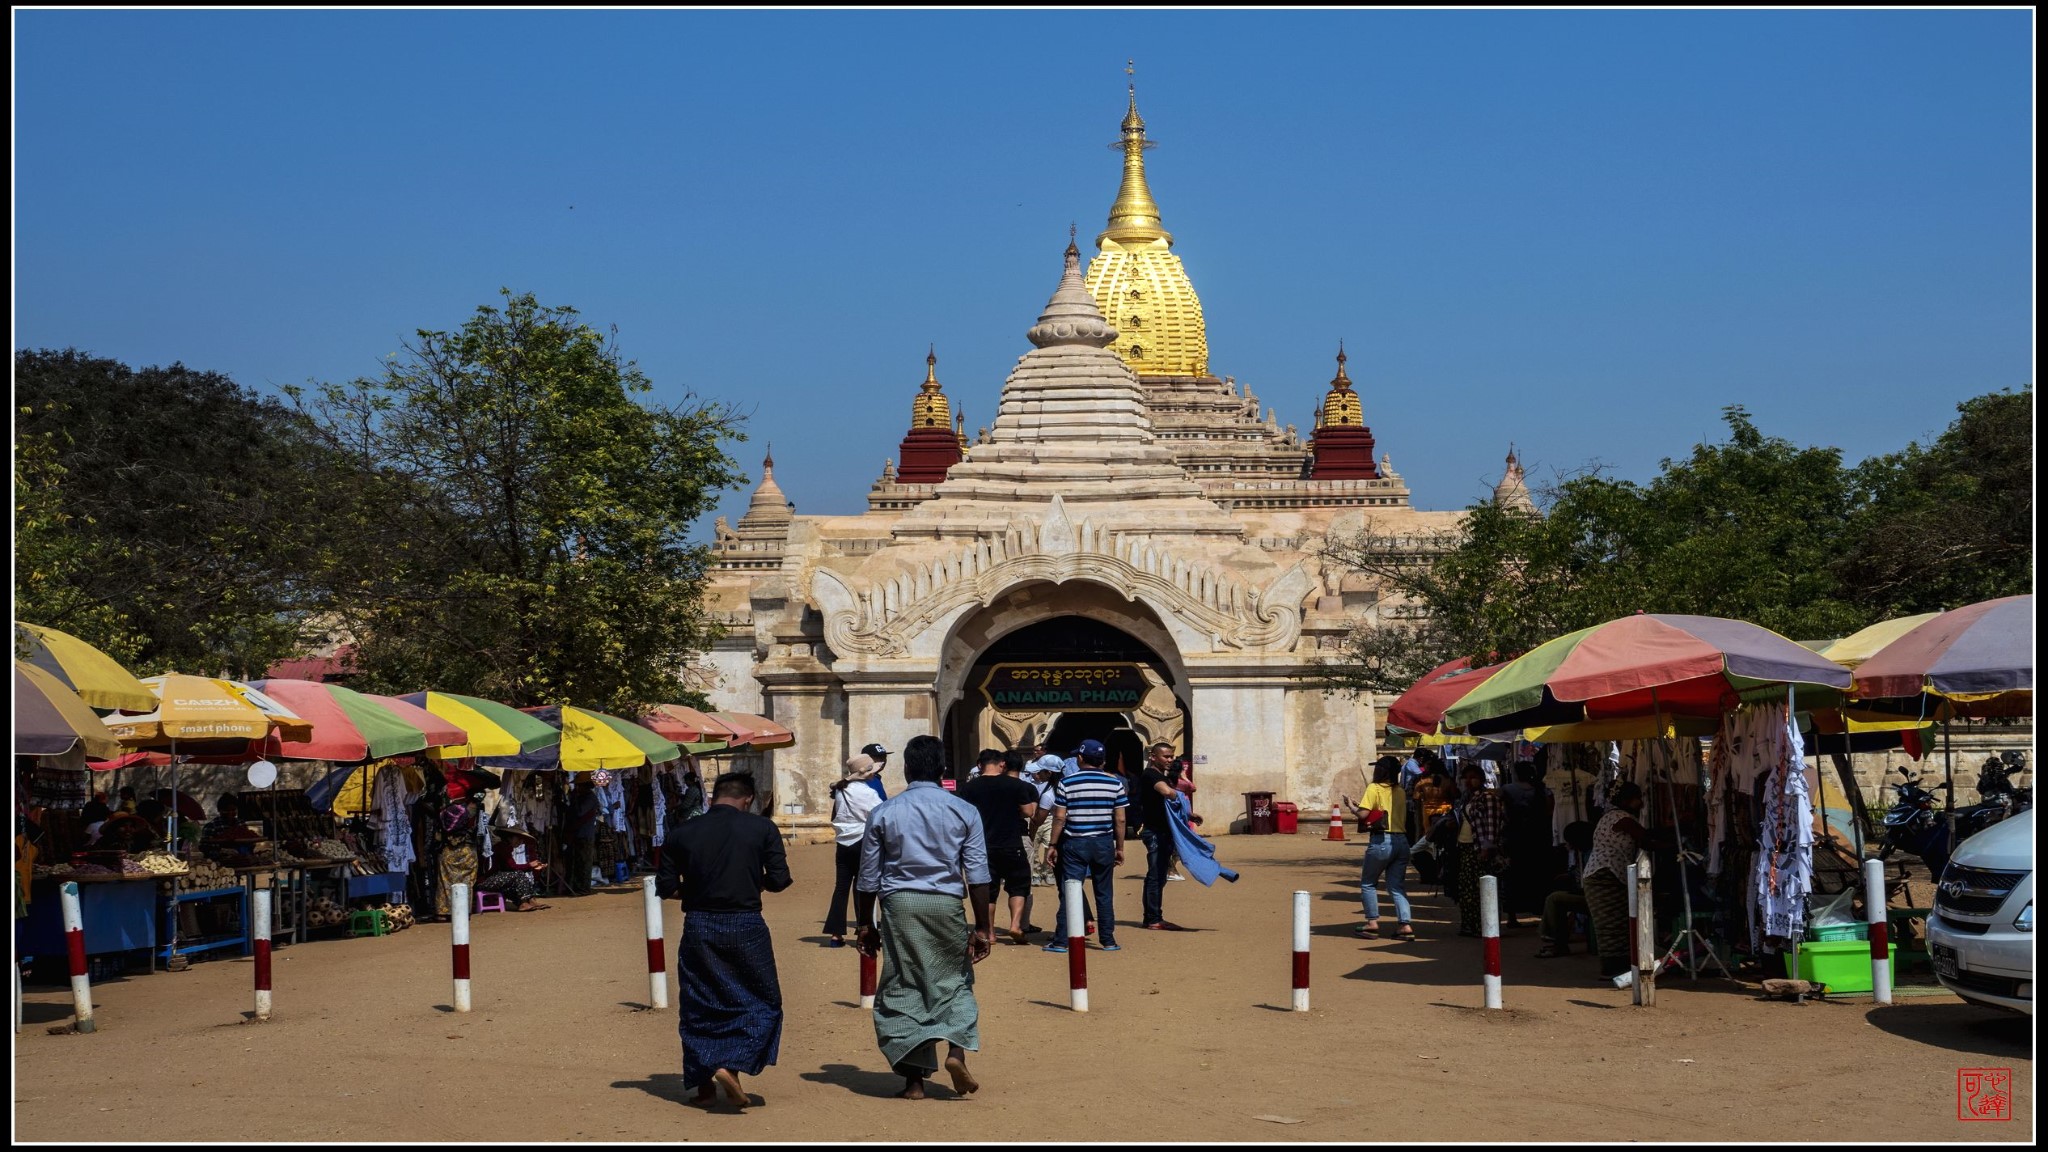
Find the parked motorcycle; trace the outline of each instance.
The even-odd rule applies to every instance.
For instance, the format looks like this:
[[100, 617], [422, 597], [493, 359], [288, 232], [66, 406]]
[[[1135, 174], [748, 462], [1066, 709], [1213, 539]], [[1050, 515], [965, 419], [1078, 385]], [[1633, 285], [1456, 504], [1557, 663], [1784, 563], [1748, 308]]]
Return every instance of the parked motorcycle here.
[[[1894, 852], [1902, 850], [1920, 858], [1934, 878], [1942, 874], [1952, 850], [1947, 814], [1941, 810], [1936, 793], [1948, 789], [1946, 782], [1923, 788], [1920, 776], [1903, 766], [1898, 768], [1905, 781], [1893, 784], [1894, 802], [1883, 818], [1884, 831], [1878, 854], [1880, 859], [1888, 859]], [[2017, 810], [2009, 782], [2003, 785], [2008, 791], [1955, 812], [1955, 833], [1958, 840], [1965, 840]], [[1980, 785], [1999, 782], [1986, 780], [1980, 772]], [[2026, 790], [2028, 806], [2031, 802], [2030, 790]]]

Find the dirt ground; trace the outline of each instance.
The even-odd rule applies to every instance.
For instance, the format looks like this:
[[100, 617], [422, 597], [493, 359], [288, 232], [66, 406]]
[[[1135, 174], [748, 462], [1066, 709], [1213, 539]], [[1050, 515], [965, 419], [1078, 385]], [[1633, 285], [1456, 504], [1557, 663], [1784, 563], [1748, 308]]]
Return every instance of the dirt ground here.
[[[475, 1011], [452, 1013], [447, 926], [426, 924], [389, 937], [304, 943], [277, 952], [274, 1019], [252, 1024], [249, 962], [201, 962], [185, 973], [134, 976], [96, 986], [97, 1034], [48, 1034], [70, 1016], [68, 989], [31, 985], [15, 1052], [15, 1138], [28, 1141], [536, 1140], [1039, 1141], [2029, 1140], [2033, 1125], [2031, 1020], [1974, 1007], [1941, 993], [1896, 1003], [1774, 1004], [1726, 981], [1663, 982], [1652, 1010], [1595, 979], [1592, 959], [1536, 960], [1533, 926], [1503, 940], [1507, 1011], [1480, 1011], [1478, 942], [1455, 937], [1455, 909], [1434, 894], [1418, 899], [1419, 945], [1356, 941], [1358, 844], [1333, 845], [1305, 836], [1224, 838], [1219, 854], [1245, 875], [1236, 885], [1169, 884], [1167, 917], [1198, 931], [1172, 935], [1136, 929], [1142, 850], [1134, 843], [1116, 888], [1121, 952], [1088, 954], [1093, 1012], [1067, 1010], [1065, 957], [1003, 943], [978, 971], [984, 1050], [972, 1061], [984, 1087], [975, 1097], [901, 1102], [857, 1000], [856, 952], [822, 947], [820, 928], [833, 877], [830, 845], [792, 847], [793, 889], [767, 899], [787, 1008], [779, 1063], [746, 1083], [766, 1104], [739, 1114], [684, 1106], [675, 1011], [650, 1012], [638, 889], [554, 901], [550, 911], [474, 919]], [[1957, 1070], [2010, 1067], [2015, 1097], [2011, 1122], [1957, 1122]], [[1314, 892], [1313, 1011], [1288, 1012], [1290, 891]], [[670, 963], [682, 914], [669, 905]]]

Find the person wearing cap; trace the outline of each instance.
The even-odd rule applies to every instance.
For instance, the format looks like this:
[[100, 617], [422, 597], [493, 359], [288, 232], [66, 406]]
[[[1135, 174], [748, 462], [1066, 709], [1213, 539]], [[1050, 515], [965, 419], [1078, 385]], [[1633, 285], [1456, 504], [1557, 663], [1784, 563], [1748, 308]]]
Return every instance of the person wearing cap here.
[[1086, 739], [1077, 750], [1078, 771], [1069, 771], [1055, 786], [1052, 848], [1048, 850], [1048, 862], [1057, 865], [1061, 879], [1061, 906], [1052, 941], [1044, 949], [1049, 952], [1066, 953], [1067, 910], [1065, 880], [1092, 879], [1099, 930], [1096, 940], [1103, 951], [1116, 951], [1112, 882], [1115, 868], [1123, 862], [1126, 811], [1130, 796], [1122, 778], [1105, 771], [1106, 750], [1101, 741]]
[[[925, 1099], [924, 1081], [943, 1066], [960, 1096], [974, 1093], [980, 1086], [967, 1067], [966, 1052], [979, 1051], [978, 1008], [973, 992], [973, 966], [989, 955], [993, 943], [988, 856], [981, 818], [975, 807], [938, 786], [946, 768], [944, 746], [937, 738], [923, 734], [908, 742], [904, 772], [908, 788], [873, 811], [862, 844], [856, 904], [859, 948], [867, 956], [887, 953], [878, 980], [873, 1017], [878, 1045], [895, 1072], [906, 1080], [899, 1098]], [[962, 900], [972, 903], [972, 929], [963, 915]], [[947, 1050], [942, 1063], [937, 1049], [943, 1041]]]
[[[835, 886], [824, 929], [830, 940], [829, 947], [844, 947], [848, 910], [859, 868], [861, 845], [870, 815], [884, 800], [877, 790], [866, 785], [881, 775], [881, 764], [863, 751], [845, 762], [842, 779], [831, 786], [832, 822], [835, 834]], [[879, 751], [880, 745], [868, 745]]]

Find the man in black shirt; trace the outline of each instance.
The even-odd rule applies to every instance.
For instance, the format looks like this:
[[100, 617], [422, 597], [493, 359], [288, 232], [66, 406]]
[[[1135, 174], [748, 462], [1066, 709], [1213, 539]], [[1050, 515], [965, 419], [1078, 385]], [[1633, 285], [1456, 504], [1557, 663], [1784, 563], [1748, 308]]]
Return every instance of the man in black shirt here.
[[980, 812], [992, 882], [1001, 884], [1008, 898], [1011, 940], [1019, 945], [1025, 942], [1024, 913], [1031, 882], [1031, 865], [1026, 844], [1027, 828], [1038, 810], [1039, 790], [1021, 777], [1025, 758], [1019, 753], [987, 749], [977, 758], [981, 774], [962, 785], [958, 795]]
[[1148, 864], [1142, 894], [1142, 924], [1145, 929], [1176, 931], [1183, 929], [1163, 918], [1163, 891], [1175, 858], [1174, 841], [1166, 802], [1178, 794], [1171, 781], [1175, 755], [1172, 745], [1162, 741], [1150, 747], [1148, 761], [1139, 771], [1130, 792], [1141, 814], [1141, 838], [1147, 848]]
[[697, 1088], [695, 1103], [710, 1104], [717, 1094], [741, 1109], [750, 1103], [738, 1075], [757, 1075], [777, 1059], [782, 1018], [782, 1001], [770, 934], [761, 915], [761, 890], [779, 892], [792, 885], [780, 831], [770, 819], [751, 813], [756, 788], [750, 773], [734, 772], [717, 777], [707, 813], [680, 826], [666, 839], [656, 887], [663, 897], [680, 897], [686, 918], [678, 950], [679, 1018], [685, 1087]]

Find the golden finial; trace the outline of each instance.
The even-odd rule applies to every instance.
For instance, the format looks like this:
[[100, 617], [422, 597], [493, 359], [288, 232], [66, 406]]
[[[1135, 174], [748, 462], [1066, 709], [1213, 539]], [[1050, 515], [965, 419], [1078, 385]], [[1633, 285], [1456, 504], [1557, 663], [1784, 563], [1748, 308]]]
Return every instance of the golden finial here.
[[[1122, 123], [1121, 139], [1111, 146], [1124, 152], [1124, 175], [1104, 233], [1098, 239], [1098, 248], [1105, 239], [1126, 243], [1162, 240], [1171, 245], [1171, 236], [1161, 226], [1158, 207], [1147, 185], [1143, 157], [1143, 152], [1155, 145], [1145, 137], [1145, 124], [1137, 109], [1134, 81], [1129, 86], [1129, 109]], [[1127, 74], [1134, 76], [1134, 61], [1127, 61]]]

